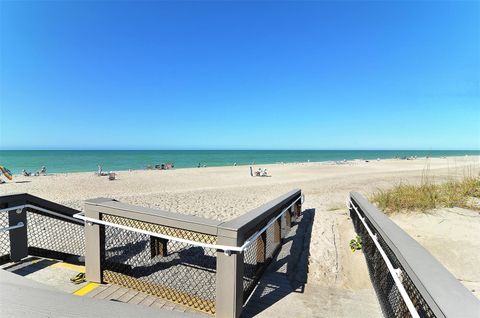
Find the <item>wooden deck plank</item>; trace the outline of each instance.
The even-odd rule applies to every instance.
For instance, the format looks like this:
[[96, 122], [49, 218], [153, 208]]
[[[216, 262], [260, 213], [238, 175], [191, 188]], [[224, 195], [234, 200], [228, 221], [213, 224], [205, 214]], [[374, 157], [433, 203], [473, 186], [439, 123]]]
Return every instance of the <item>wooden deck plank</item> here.
[[144, 293], [140, 292], [137, 294], [127, 302], [130, 304], [138, 304], [145, 299], [148, 295]]
[[158, 298], [151, 304], [150, 308], [151, 307], [158, 308], [163, 308], [163, 307], [166, 303], [166, 301], [162, 299]]
[[117, 300], [122, 302], [127, 303], [136, 295], [138, 294], [138, 291], [131, 289], [130, 290], [119, 298]]
[[93, 298], [98, 294], [107, 288], [108, 288], [108, 285], [100, 285], [89, 293], [84, 296], [88, 297]]
[[148, 295], [141, 303], [140, 301], [140, 305], [149, 306], [151, 306], [157, 299], [157, 297], [150, 295]]
[[186, 307], [185, 306], [179, 305], [176, 304], [173, 309], [175, 311], [180, 312], [184, 312], [186, 311]]
[[106, 289], [94, 296], [95, 299], [105, 299], [116, 291], [120, 288], [120, 286], [114, 285], [109, 285]]
[[122, 287], [121, 287], [118, 289], [113, 293], [104, 299], [113, 300], [117, 300], [122, 296], [129, 291], [129, 289]]
[[170, 302], [166, 302], [162, 308], [165, 310], [173, 310], [175, 306], [175, 304]]

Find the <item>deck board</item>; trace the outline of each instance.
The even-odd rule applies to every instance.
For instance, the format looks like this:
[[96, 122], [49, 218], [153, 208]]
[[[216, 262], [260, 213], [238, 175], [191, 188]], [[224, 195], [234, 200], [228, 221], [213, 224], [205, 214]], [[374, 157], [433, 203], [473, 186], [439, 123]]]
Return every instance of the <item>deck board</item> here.
[[106, 298], [104, 299], [112, 300], [116, 300], [118, 299], [129, 291], [129, 289], [121, 287], [118, 289], [113, 293]]
[[152, 303], [156, 301], [157, 297], [156, 297], [149, 295], [141, 302], [140, 301], [140, 305], [149, 306], [151, 306]]
[[114, 285], [109, 285], [108, 287], [99, 293], [95, 296], [93, 297], [96, 299], [107, 299], [108, 297], [119, 289], [120, 289], [120, 286]]
[[127, 303], [136, 295], [139, 293], [138, 291], [131, 289], [129, 291], [117, 299], [117, 300], [122, 302]]
[[101, 285], [97, 287], [90, 292], [84, 295], [87, 297], [93, 298], [98, 294], [104, 290], [109, 286], [106, 285]]
[[148, 295], [144, 293], [139, 292], [132, 298], [127, 302], [130, 304], [138, 304], [144, 300]]

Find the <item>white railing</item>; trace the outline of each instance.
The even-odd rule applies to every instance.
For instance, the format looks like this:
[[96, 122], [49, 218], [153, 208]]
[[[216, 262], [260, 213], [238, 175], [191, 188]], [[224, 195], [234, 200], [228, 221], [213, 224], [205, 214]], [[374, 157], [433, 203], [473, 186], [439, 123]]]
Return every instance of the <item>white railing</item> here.
[[279, 214], [260, 230], [256, 231], [253, 235], [248, 238], [242, 246], [233, 246], [210, 244], [181, 238], [140, 229], [118, 224], [96, 219], [94, 218], [86, 217], [83, 212], [73, 215], [74, 218], [82, 220], [89, 224], [93, 223], [108, 226], [114, 227], [147, 235], [169, 240], [185, 243], [196, 246], [215, 249], [219, 250], [223, 250], [225, 254], [229, 255], [233, 252], [242, 252], [248, 249], [251, 244], [276, 221], [295, 204], [298, 200], [302, 200], [303, 204], [303, 195], [302, 195], [291, 203], [288, 207], [284, 208], [280, 214]]
[[409, 311], [413, 318], [419, 318], [419, 315], [416, 309], [408, 295], [401, 281], [401, 269], [395, 269], [392, 264], [382, 247], [378, 241], [377, 235], [373, 233], [367, 224], [364, 216], [363, 218], [357, 208], [352, 202], [348, 196], [346, 203], [348, 208], [353, 208], [370, 236], [381, 255], [386, 264], [389, 271]]
[[19, 222], [17, 225], [1, 228], [0, 227], [0, 232], [4, 232], [19, 228], [24, 227], [24, 223], [23, 222]]
[[14, 210], [17, 210], [17, 213], [20, 213], [22, 209], [26, 208], [30, 208], [36, 210], [41, 211], [45, 213], [59, 217], [70, 220], [75, 222], [79, 222], [76, 218], [72, 217], [46, 209], [35, 205], [29, 204], [24, 204], [26, 205], [22, 205], [1, 209], [0, 208], [0, 213], [2, 212], [6, 212]]
[[[22, 209], [29, 208], [44, 212], [45, 213], [74, 221], [82, 220], [87, 223], [94, 223], [114, 227], [139, 233], [161, 238], [185, 243], [202, 247], [222, 250], [229, 256], [233, 251], [238, 252], [242, 252], [248, 249], [251, 244], [276, 221], [281, 217], [296, 203], [300, 200], [303, 204], [304, 196], [302, 195], [295, 200], [265, 226], [248, 238], [242, 246], [230, 246], [204, 243], [195, 241], [153, 232], [122, 225], [87, 217], [81, 212], [73, 215], [73, 217], [68, 216], [31, 204], [27, 204], [1, 209], [0, 212], [6, 212], [16, 210], [18, 214]], [[21, 222], [14, 226], [2, 229], [0, 229], [0, 232], [6, 231], [24, 226], [25, 225]]]

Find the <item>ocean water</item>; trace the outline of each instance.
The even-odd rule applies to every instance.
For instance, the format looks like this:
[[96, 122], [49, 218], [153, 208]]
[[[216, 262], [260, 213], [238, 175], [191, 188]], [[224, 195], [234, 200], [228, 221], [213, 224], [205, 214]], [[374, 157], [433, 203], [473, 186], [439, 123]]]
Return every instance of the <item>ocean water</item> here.
[[197, 167], [199, 163], [208, 166], [230, 166], [237, 162], [237, 165], [262, 164], [285, 162], [315, 162], [360, 159], [372, 160], [378, 158], [383, 159], [408, 156], [429, 157], [480, 155], [480, 151], [446, 151], [436, 150], [432, 151], [404, 150], [373, 150], [369, 151], [353, 150], [234, 150], [227, 151], [219, 150], [211, 150], [207, 151], [199, 150], [184, 151], [180, 150], [107, 150], [103, 151], [93, 150], [39, 150], [31, 151], [1, 150], [0, 155], [0, 165], [6, 166], [15, 174], [21, 173], [22, 169], [33, 172], [39, 170], [42, 166], [46, 166], [49, 173], [96, 171], [99, 164], [107, 171], [131, 170], [143, 169], [148, 165], [152, 165], [170, 162], [174, 163], [175, 168]]

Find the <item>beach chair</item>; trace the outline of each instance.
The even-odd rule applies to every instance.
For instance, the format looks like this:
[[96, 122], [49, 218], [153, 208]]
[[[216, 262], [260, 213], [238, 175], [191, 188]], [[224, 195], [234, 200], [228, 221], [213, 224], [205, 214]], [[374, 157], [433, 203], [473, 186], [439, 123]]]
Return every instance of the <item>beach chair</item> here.
[[108, 175], [109, 180], [112, 181], [116, 179], [116, 174], [114, 172], [110, 172]]

